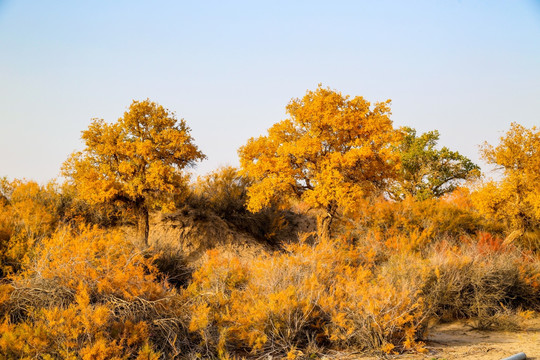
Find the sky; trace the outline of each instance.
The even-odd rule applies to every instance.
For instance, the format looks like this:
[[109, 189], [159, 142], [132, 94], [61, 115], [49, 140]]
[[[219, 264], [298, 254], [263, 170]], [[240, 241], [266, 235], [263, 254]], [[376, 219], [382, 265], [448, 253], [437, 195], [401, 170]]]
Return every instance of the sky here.
[[441, 135], [439, 144], [459, 152], [488, 169], [479, 156], [478, 146], [485, 141], [495, 145], [513, 121], [528, 127], [540, 126], [540, 0], [314, 1], [112, 1], [0, 0], [0, 177], [33, 179], [42, 183], [59, 176], [61, 166], [72, 152], [83, 148], [80, 136], [94, 117], [113, 122], [123, 115], [132, 100], [152, 99], [172, 111], [189, 125], [195, 142], [209, 158], [196, 167], [195, 174], [204, 174], [224, 165], [238, 165], [237, 149], [251, 137], [262, 136], [271, 125], [286, 118], [285, 107], [292, 98], [299, 98], [319, 84], [352, 96], [360, 95], [372, 102], [392, 99], [392, 118], [395, 126], [411, 126], [422, 132], [437, 129]]

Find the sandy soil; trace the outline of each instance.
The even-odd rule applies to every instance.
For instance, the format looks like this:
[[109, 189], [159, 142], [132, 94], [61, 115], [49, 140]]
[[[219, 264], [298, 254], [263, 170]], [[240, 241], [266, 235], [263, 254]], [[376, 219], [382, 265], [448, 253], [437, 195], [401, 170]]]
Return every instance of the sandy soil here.
[[[457, 323], [438, 325], [430, 332], [426, 344], [427, 354], [417, 354], [402, 355], [389, 358], [395, 360], [449, 360], [454, 359], [499, 360], [521, 352], [527, 354], [527, 359], [540, 360], [540, 317], [527, 322], [525, 330], [508, 332], [504, 331], [477, 331], [463, 323]], [[348, 359], [367, 360], [378, 359], [375, 357], [347, 357]]]
[[427, 348], [430, 352], [427, 357], [431, 359], [481, 359], [485, 360], [492, 359], [501, 359], [518, 353], [523, 352], [527, 355], [527, 359], [540, 359], [540, 321], [537, 319], [528, 323], [527, 330], [514, 332], [482, 331], [472, 330], [464, 324], [452, 324], [439, 326], [433, 330], [430, 336], [428, 336]]

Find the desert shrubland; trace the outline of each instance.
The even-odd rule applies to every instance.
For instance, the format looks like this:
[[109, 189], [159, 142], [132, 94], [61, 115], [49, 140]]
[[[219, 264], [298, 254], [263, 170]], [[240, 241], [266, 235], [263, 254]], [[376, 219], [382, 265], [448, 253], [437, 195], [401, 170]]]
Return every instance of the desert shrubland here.
[[[242, 168], [224, 167], [195, 179], [184, 170], [204, 156], [195, 145], [186, 122], [152, 101], [134, 102], [118, 123], [110, 124], [95, 119], [83, 136], [87, 149], [72, 156], [63, 169], [70, 181], [43, 185], [30, 180], [0, 179], [0, 359], [240, 359], [255, 358], [312, 359], [348, 352], [384, 356], [425, 351], [426, 334], [432, 325], [447, 321], [465, 321], [476, 329], [518, 329], [523, 320], [540, 312], [538, 130], [514, 124], [498, 146], [484, 145], [484, 158], [502, 170], [499, 180], [479, 179], [478, 167], [456, 151], [435, 148], [439, 132], [432, 131], [417, 137], [414, 129], [393, 129], [389, 101], [375, 104], [321, 86], [287, 105], [288, 119], [271, 126], [268, 135], [250, 139], [239, 151]], [[153, 226], [152, 241], [148, 244], [150, 220]]]

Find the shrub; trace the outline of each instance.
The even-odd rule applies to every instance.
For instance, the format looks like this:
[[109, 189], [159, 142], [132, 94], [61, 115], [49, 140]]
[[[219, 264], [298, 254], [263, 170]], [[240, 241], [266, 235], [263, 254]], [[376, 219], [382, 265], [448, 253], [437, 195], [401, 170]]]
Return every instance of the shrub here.
[[429, 260], [433, 269], [432, 273], [425, 283], [423, 289], [426, 300], [436, 317], [444, 320], [459, 319], [473, 319], [475, 327], [485, 329], [501, 326], [501, 315], [511, 310], [516, 311], [523, 309], [540, 310], [540, 288], [536, 280], [540, 278], [540, 263], [538, 258], [530, 255], [525, 255], [513, 246], [505, 246], [502, 241], [488, 237], [484, 233], [478, 241], [463, 245], [459, 247], [441, 244], [433, 251]]
[[146, 256], [148, 256], [152, 259], [152, 263], [158, 271], [159, 278], [178, 288], [185, 286], [190, 282], [193, 270], [189, 264], [184, 253], [176, 247], [169, 245], [156, 243], [152, 248], [147, 250]]
[[30, 260], [32, 253], [39, 241], [53, 232], [59, 221], [57, 210], [59, 197], [58, 190], [53, 182], [44, 187], [32, 181], [14, 180], [10, 182], [5, 178], [0, 180], [0, 275], [5, 275], [17, 272]]
[[159, 281], [157, 271], [151, 260], [135, 250], [134, 246], [117, 231], [106, 231], [96, 227], [83, 226], [76, 228], [60, 228], [49, 238], [43, 240], [34, 260], [29, 264], [28, 268], [12, 278], [11, 289], [1, 289], [3, 294], [0, 306], [6, 316], [0, 325], [0, 355], [7, 359], [24, 358], [65, 359], [73, 358], [92, 359], [157, 359], [159, 354], [150, 342], [154, 342], [163, 348], [167, 347], [164, 337], [168, 336], [167, 329], [159, 325], [159, 319], [176, 316], [172, 304], [178, 305], [179, 301], [165, 283]]
[[60, 198], [58, 209], [58, 213], [62, 223], [76, 226], [79, 224], [91, 224], [109, 228], [126, 222], [130, 217], [126, 209], [114, 204], [103, 204], [99, 206], [92, 205], [80, 197], [75, 186], [65, 183], [61, 186], [59, 194]]
[[121, 321], [115, 317], [111, 307], [106, 304], [90, 304], [90, 294], [82, 287], [77, 293], [74, 302], [65, 307], [55, 306], [49, 308], [33, 309], [27, 314], [28, 318], [22, 322], [14, 323], [4, 320], [0, 325], [0, 355], [6, 359], [34, 358], [53, 359], [124, 359], [129, 358], [136, 359], [159, 359], [159, 354], [153, 351], [148, 344], [149, 334], [148, 324], [141, 322], [133, 323], [128, 320]]
[[203, 343], [207, 349], [214, 349], [220, 355], [249, 353], [253, 355], [270, 354], [281, 354], [293, 357], [301, 353], [314, 354], [328, 347], [338, 348], [353, 347], [367, 351], [388, 352], [422, 348], [416, 340], [422, 335], [424, 319], [422, 301], [415, 290], [406, 288], [405, 277], [400, 277], [389, 279], [374, 270], [374, 253], [368, 249], [351, 246], [341, 239], [309, 245], [304, 242], [287, 246], [286, 253], [277, 253], [270, 257], [260, 257], [250, 264], [243, 264], [238, 258], [224, 259], [216, 252], [210, 252], [207, 262], [193, 274], [193, 282], [187, 290], [192, 298], [197, 299], [192, 306], [192, 316], [190, 330], [200, 333]]
[[247, 189], [251, 183], [249, 179], [239, 174], [236, 168], [227, 166], [198, 178], [193, 187], [191, 195], [187, 201], [190, 206], [200, 211], [202, 218], [210, 211], [240, 230], [248, 233], [260, 240], [271, 245], [278, 245], [278, 238], [291, 233], [294, 226], [293, 213], [279, 207], [274, 204], [256, 213], [249, 212], [245, 206], [247, 199]]
[[241, 214], [247, 212], [244, 205], [247, 199], [247, 188], [249, 185], [249, 180], [239, 174], [237, 169], [230, 166], [225, 166], [205, 176], [199, 177], [194, 185], [193, 195], [197, 197], [196, 201], [202, 202], [203, 205], [213, 210], [215, 214], [223, 218], [231, 218], [235, 215]]
[[92, 296], [114, 296], [121, 299], [130, 300], [137, 297], [141, 297], [147, 300], [152, 300], [163, 297], [167, 290], [165, 284], [157, 282], [157, 270], [149, 259], [142, 253], [136, 250], [133, 244], [118, 230], [106, 230], [93, 226], [82, 226], [74, 229], [67, 227], [58, 229], [51, 237], [44, 240], [34, 262], [17, 279], [22, 282], [41, 281], [52, 281], [58, 286], [74, 291], [82, 283]]
[[431, 244], [444, 239], [453, 239], [458, 240], [464, 237], [474, 237], [477, 232], [484, 231], [500, 234], [503, 229], [495, 223], [485, 221], [470, 205], [467, 191], [459, 188], [458, 192], [441, 199], [430, 199], [418, 201], [410, 197], [400, 202], [389, 201], [382, 199], [375, 199], [366, 203], [363, 207], [362, 217], [357, 219], [353, 230], [358, 238], [371, 237], [380, 242], [385, 243], [387, 248], [398, 251], [419, 251], [427, 249]]

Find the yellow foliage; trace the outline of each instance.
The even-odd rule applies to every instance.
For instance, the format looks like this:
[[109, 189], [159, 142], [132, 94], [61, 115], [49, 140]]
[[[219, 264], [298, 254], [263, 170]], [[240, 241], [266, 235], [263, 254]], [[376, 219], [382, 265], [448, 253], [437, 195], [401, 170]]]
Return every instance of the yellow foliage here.
[[206, 342], [211, 343], [216, 347], [219, 340], [211, 338], [208, 329], [221, 320], [227, 314], [226, 306], [231, 302], [231, 291], [246, 284], [247, 278], [247, 267], [236, 258], [228, 258], [220, 256], [219, 252], [215, 250], [210, 250], [207, 255], [207, 260], [204, 266], [197, 270], [193, 275], [193, 281], [186, 290], [187, 294], [192, 298], [198, 299], [199, 296], [204, 296], [205, 302], [194, 302], [191, 307], [191, 318], [189, 326], [190, 331], [199, 332]]
[[314, 91], [308, 91], [302, 99], [293, 99], [286, 108], [289, 118], [273, 125], [268, 131], [268, 135], [249, 139], [247, 144], [239, 149], [242, 173], [254, 181], [248, 190], [248, 209], [256, 212], [267, 206], [276, 199], [283, 201], [299, 198], [314, 208], [324, 209], [329, 220], [319, 227], [320, 232], [326, 232], [337, 211], [354, 212], [361, 199], [382, 189], [388, 179], [394, 176], [399, 156], [394, 151], [394, 146], [399, 139], [399, 134], [393, 129], [390, 115], [389, 101], [377, 103], [373, 107], [363, 98], [359, 96], [351, 98], [335, 91], [320, 86]]
[[148, 326], [141, 322], [134, 324], [129, 321], [120, 321], [114, 318], [112, 309], [104, 305], [91, 305], [84, 301], [70, 304], [66, 307], [55, 306], [51, 308], [42, 310], [34, 309], [29, 312], [28, 316], [29, 320], [18, 323], [12, 323], [6, 319], [0, 325], [0, 357], [4, 359], [35, 358], [49, 358], [102, 360], [115, 359], [125, 359], [139, 354], [141, 359], [156, 359], [157, 355], [147, 344], [148, 336]]
[[342, 240], [320, 241], [317, 245], [300, 244], [288, 246], [285, 253], [275, 254], [271, 257], [260, 257], [250, 264], [242, 264], [239, 259], [222, 260], [216, 252], [210, 253], [208, 260], [194, 275], [194, 279], [188, 290], [198, 301], [191, 307], [193, 331], [204, 332], [203, 342], [212, 347], [221, 347], [222, 352], [245, 347], [255, 354], [278, 350], [286, 357], [293, 358], [301, 353], [296, 349], [316, 349], [328, 340], [336, 349], [351, 346], [368, 350], [388, 350], [393, 345], [396, 349], [413, 348], [418, 345], [416, 338], [422, 333], [423, 315], [423, 302], [414, 290], [407, 288], [408, 280], [385, 277], [374, 272], [375, 254], [369, 248], [352, 247]]
[[36, 244], [44, 237], [50, 235], [60, 220], [57, 210], [60, 198], [55, 183], [50, 183], [45, 186], [41, 186], [35, 182], [31, 181], [15, 180], [10, 182], [5, 179], [0, 179], [0, 228], [0, 273], [9, 274], [17, 271], [29, 261]]
[[170, 212], [174, 207], [174, 197], [183, 194], [187, 177], [182, 171], [185, 167], [193, 165], [196, 161], [206, 158], [193, 143], [189, 128], [183, 119], [177, 120], [174, 114], [154, 102], [145, 100], [133, 102], [123, 116], [115, 123], [109, 124], [100, 119], [94, 119], [87, 130], [83, 131], [82, 135], [86, 148], [81, 152], [74, 153], [65, 163], [63, 169], [64, 175], [71, 179], [77, 188], [79, 196], [93, 204], [112, 203], [122, 203], [137, 214], [139, 234], [146, 243], [148, 235], [148, 210], [155, 208]]
[[49, 238], [44, 240], [41, 248], [31, 266], [17, 277], [22, 281], [36, 278], [54, 281], [59, 285], [72, 289], [78, 289], [81, 283], [92, 295], [101, 294], [113, 295], [120, 298], [130, 300], [136, 297], [140, 297], [150, 300], [163, 297], [168, 289], [165, 285], [157, 281], [157, 271], [149, 259], [136, 249], [132, 243], [125, 238], [121, 231], [115, 230], [105, 230], [88, 226], [82, 226], [74, 230], [69, 228], [60, 228]]
[[476, 233], [480, 231], [490, 231], [497, 232], [501, 230], [500, 225], [485, 221], [471, 206], [471, 201], [467, 190], [458, 188], [455, 192], [441, 198], [431, 198], [423, 200], [419, 200], [409, 197], [400, 202], [389, 201], [381, 197], [365, 203], [361, 208], [362, 212], [355, 222], [356, 227], [349, 231], [358, 232], [358, 236], [364, 238], [372, 238], [378, 243], [384, 244], [386, 248], [397, 252], [420, 251], [442, 239], [447, 238], [475, 237]]
[[161, 358], [160, 353], [154, 351], [148, 344], [144, 344], [144, 345], [140, 350], [136, 360], [158, 360]]
[[125, 306], [136, 300], [150, 302], [164, 299], [172, 295], [167, 286], [159, 281], [151, 259], [136, 251], [134, 246], [118, 231], [106, 231], [96, 227], [82, 226], [76, 229], [60, 228], [49, 238], [43, 240], [35, 257], [26, 269], [12, 278], [12, 284], [1, 288], [1, 299], [0, 308], [24, 309], [23, 317], [14, 322], [7, 316], [0, 325], [0, 358], [10, 358], [121, 359], [131, 358], [154, 359], [158, 357], [149, 344], [149, 324], [135, 319], [141, 315], [119, 316], [118, 304]]
[[486, 143], [483, 148], [483, 158], [491, 164], [502, 170], [503, 178], [499, 181], [489, 181], [474, 194], [474, 204], [483, 214], [496, 220], [506, 222], [510, 230], [516, 230], [522, 233], [540, 228], [540, 131], [536, 126], [528, 129], [514, 122], [509, 131], [500, 138], [500, 144], [494, 147]]

